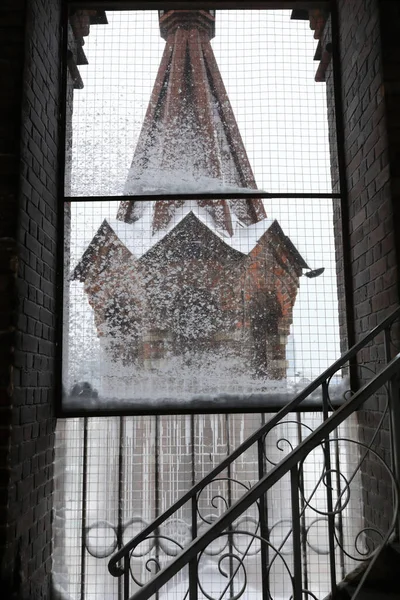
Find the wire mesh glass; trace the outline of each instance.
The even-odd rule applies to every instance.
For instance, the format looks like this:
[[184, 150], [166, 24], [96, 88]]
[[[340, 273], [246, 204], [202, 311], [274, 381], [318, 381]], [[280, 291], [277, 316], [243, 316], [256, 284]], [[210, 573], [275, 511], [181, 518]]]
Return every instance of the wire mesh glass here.
[[[263, 402], [286, 397], [327, 368], [338, 356], [338, 322], [332, 208], [331, 199], [283, 199], [270, 205], [277, 219], [268, 219], [239, 231], [237, 239], [221, 235], [197, 212], [199, 220], [195, 222], [196, 208], [189, 202], [175, 209], [174, 219], [178, 226], [153, 234], [150, 222], [154, 201], [141, 203], [145, 214], [131, 225], [114, 219], [119, 205], [117, 201], [71, 203], [67, 230], [71, 251], [65, 269], [65, 295], [67, 307], [64, 318], [64, 389], [71, 395], [63, 400], [67, 408], [107, 409], [130, 408], [135, 412], [154, 411], [161, 408], [176, 410], [192, 406], [207, 407], [206, 403], [225, 393], [224, 408], [237, 406], [237, 401], [249, 407], [252, 401], [250, 394], [264, 393]], [[319, 277], [296, 279], [295, 268], [283, 264], [289, 253], [278, 248], [288, 240], [309, 266], [325, 269]], [[214, 233], [204, 246], [192, 236], [194, 224]], [[72, 392], [75, 385], [86, 381], [97, 391], [95, 396]], [[186, 238], [171, 238], [176, 230]], [[265, 346], [257, 345], [259, 333]], [[289, 316], [284, 318], [285, 300]]]
[[[231, 452], [259, 426], [270, 419], [271, 415], [224, 415], [141, 417], [121, 417], [60, 420], [58, 425], [57, 442], [57, 493], [60, 500], [56, 507], [57, 522], [62, 521], [62, 536], [57, 536], [55, 543], [55, 577], [58, 585], [69, 598], [123, 598], [121, 581], [110, 576], [107, 567], [108, 560], [121, 545], [129, 541]], [[262, 536], [260, 504], [254, 504], [232, 524], [229, 530], [214, 540], [199, 557], [199, 598], [208, 596], [227, 600], [245, 586], [245, 598], [260, 599], [264, 577], [273, 598], [289, 599], [292, 592], [293, 550], [290, 477], [285, 476], [268, 491], [265, 500], [267, 535]], [[335, 543], [336, 572], [338, 581], [363, 557], [363, 542], [357, 537], [362, 528], [361, 493], [361, 472], [352, 478], [360, 459], [357, 444], [358, 435], [356, 419], [352, 417], [335, 433], [329, 446], [333, 477], [333, 500], [336, 511], [339, 499], [344, 506], [335, 519], [336, 536]], [[299, 493], [304, 587], [321, 599], [330, 591], [326, 482], [323, 478], [326, 466], [322, 447], [318, 447], [303, 462]], [[129, 587], [131, 595], [192, 540], [192, 504], [188, 502], [131, 552]], [[197, 533], [201, 534], [236, 501], [244, 495], [259, 479], [256, 445], [251, 447], [198, 493], [196, 503]], [[264, 441], [264, 468], [267, 473], [323, 421], [321, 413], [299, 413], [290, 415], [269, 432]], [[161, 590], [160, 597], [170, 600], [184, 600], [189, 584], [188, 572], [186, 568]], [[340, 461], [340, 475], [335, 469]]]
[[[161, 38], [158, 11], [107, 11], [108, 24], [91, 25], [89, 36], [76, 26], [77, 15], [72, 16], [71, 38], [78, 31], [79, 40], [84, 40], [85, 64], [78, 66], [83, 89], [75, 89], [72, 110], [68, 113], [66, 194], [72, 196], [104, 196], [108, 195], [231, 191], [251, 188], [278, 193], [328, 193], [332, 191], [331, 159], [336, 153], [334, 137], [329, 141], [326, 84], [315, 81], [318, 64], [318, 40], [325, 48], [330, 42], [328, 13], [320, 12], [317, 30], [310, 31], [310, 21], [291, 18], [293, 10], [216, 10], [214, 38], [204, 24], [199, 39], [192, 39], [198, 22], [181, 38], [172, 27]], [[244, 161], [249, 171], [248, 177], [240, 175]], [[70, 69], [68, 84], [77, 86]], [[215, 132], [210, 146], [210, 128]], [[211, 12], [191, 10], [186, 13]], [[211, 160], [204, 159], [211, 152]]]
[[[322, 64], [319, 53], [330, 41], [329, 14], [321, 11], [310, 20], [293, 18], [292, 10], [251, 10], [185, 11], [191, 26], [177, 34], [168, 11], [81, 11], [70, 14], [66, 122], [65, 232], [63, 370], [64, 410], [125, 412], [141, 415], [59, 420], [57, 436], [57, 533], [55, 541], [55, 579], [60, 590], [74, 599], [123, 598], [122, 581], [113, 579], [107, 571], [107, 559], [221, 461], [272, 415], [248, 410], [276, 410], [339, 356], [332, 191], [339, 192], [330, 63], [325, 74], [328, 86], [314, 79]], [[292, 569], [290, 484], [286, 476], [266, 494], [268, 540], [280, 554], [262, 553], [258, 505], [254, 505], [200, 557], [200, 597], [213, 596], [226, 600], [239, 592], [245, 580], [244, 572], [230, 555], [246, 555], [246, 598], [258, 600], [266, 576], [273, 598], [290, 598], [291, 583], [287, 568]], [[196, 516], [187, 502], [156, 535], [144, 541], [130, 556], [130, 594], [191, 541], [193, 519], [200, 533], [259, 479], [258, 449], [252, 446], [198, 495]], [[321, 475], [321, 452], [315, 452], [304, 465], [302, 508], [304, 584], [321, 598], [328, 593], [328, 559], [326, 553], [326, 521], [303, 503], [308, 494], [326, 511], [322, 496], [312, 492]], [[269, 433], [264, 445], [264, 469], [269, 470], [323, 419], [320, 413], [292, 417]], [[354, 480], [355, 492], [340, 524], [341, 540], [351, 540], [359, 509], [358, 480]], [[159, 594], [159, 600], [184, 600], [188, 588], [187, 568]], [[334, 450], [348, 469], [357, 457], [347, 446]], [[160, 194], [157, 203], [117, 199], [123, 195]], [[230, 194], [213, 205], [192, 195], [213, 192]], [[217, 313], [230, 302], [235, 310], [229, 326]], [[256, 189], [278, 195], [260, 202], [250, 194]], [[341, 572], [353, 562], [337, 548]], [[173, 193], [193, 194], [168, 204], [164, 197]], [[137, 306], [147, 315], [146, 327], [137, 325]], [[355, 422], [350, 422], [350, 436], [357, 438]], [[180, 300], [179, 309], [170, 303], [172, 295]], [[265, 295], [256, 295], [258, 280]], [[199, 414], [204, 406], [215, 414]], [[196, 39], [198, 27], [206, 32]], [[187, 280], [177, 280], [179, 270]]]

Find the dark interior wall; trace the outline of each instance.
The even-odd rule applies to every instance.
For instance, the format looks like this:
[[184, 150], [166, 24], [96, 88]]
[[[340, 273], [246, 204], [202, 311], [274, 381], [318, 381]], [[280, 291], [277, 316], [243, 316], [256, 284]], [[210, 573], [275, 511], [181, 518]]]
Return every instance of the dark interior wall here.
[[380, 24], [382, 32], [381, 40], [382, 54], [383, 80], [389, 148], [389, 157], [393, 220], [394, 228], [389, 234], [389, 239], [386, 243], [392, 243], [397, 261], [395, 267], [388, 265], [387, 279], [392, 282], [391, 273], [394, 272], [393, 283], [397, 280], [398, 288], [400, 288], [399, 266], [400, 262], [400, 132], [400, 41], [399, 33], [400, 29], [400, 3], [392, 0], [380, 0]]
[[[392, 146], [387, 110], [388, 102], [385, 98], [384, 61], [380, 46], [386, 35], [385, 22], [380, 29], [380, 16], [381, 4], [393, 5], [397, 3], [374, 0], [338, 0], [339, 13], [342, 92], [344, 118], [344, 146], [348, 197], [343, 217], [347, 219], [344, 226], [349, 229], [349, 261], [354, 310], [350, 316], [356, 341], [377, 324], [399, 303], [399, 266], [395, 241], [395, 210], [396, 202], [390, 177]], [[393, 502], [387, 476], [380, 464], [372, 458], [364, 463], [363, 472], [364, 506], [366, 523], [387, 529]], [[385, 402], [384, 397], [377, 396], [369, 401], [364, 410], [358, 413], [362, 442], [370, 440], [381, 417]], [[376, 370], [376, 362], [385, 362], [383, 335], [381, 340], [362, 351], [359, 356], [359, 370], [361, 383], [369, 379]], [[386, 461], [391, 461], [388, 429], [377, 439]], [[343, 246], [338, 246], [338, 260], [342, 259]]]
[[[347, 234], [347, 228], [345, 221], [346, 212], [343, 208], [341, 199], [333, 199], [333, 219], [336, 265], [336, 277], [338, 302], [340, 349], [343, 354], [352, 344], [352, 332], [349, 333], [348, 318], [352, 313], [351, 306], [347, 306], [348, 296], [352, 288], [346, 280], [343, 242]], [[340, 113], [336, 110], [335, 83], [333, 60], [330, 61], [325, 71], [325, 83], [327, 94], [327, 109], [330, 155], [332, 193], [340, 193], [343, 182], [340, 176], [340, 170], [343, 165], [339, 165], [340, 159], [338, 148], [341, 141], [338, 137], [338, 130], [339, 124], [337, 118]], [[320, 40], [322, 52], [330, 47], [332, 53], [334, 41], [332, 35], [332, 15], [330, 15], [326, 23]]]
[[0, 7], [0, 79], [2, 83], [0, 87], [0, 550], [3, 558], [9, 534], [7, 526], [8, 514], [7, 508], [9, 503], [8, 492], [11, 473], [10, 462], [10, 429], [12, 418], [12, 350], [14, 345], [16, 318], [15, 302], [16, 296], [15, 280], [17, 275], [16, 242], [18, 196], [19, 181], [20, 131], [21, 103], [24, 59], [25, 1], [6, 0]]
[[[59, 0], [2, 0], [0, 8], [0, 218], [0, 543], [2, 578], [12, 586], [21, 587], [25, 596], [31, 598], [48, 597], [51, 543], [52, 472], [54, 437], [53, 399], [55, 343], [55, 264], [57, 179], [59, 40]], [[354, 292], [354, 330], [356, 338], [375, 325], [399, 300], [399, 235], [394, 235], [399, 225], [399, 113], [398, 108], [399, 80], [399, 3], [387, 0], [339, 0], [340, 32], [347, 173], [351, 276]], [[371, 462], [364, 474], [367, 521], [384, 525], [390, 510], [391, 498], [378, 467]], [[367, 438], [381, 414], [382, 404], [377, 400], [359, 415], [363, 433]], [[383, 344], [378, 344], [363, 354], [362, 360], [367, 366], [383, 358]], [[381, 443], [388, 451], [388, 437], [382, 436]]]
[[25, 598], [48, 598], [51, 562], [52, 514], [52, 487], [55, 420], [53, 416], [55, 353], [55, 332], [57, 181], [60, 4], [60, 0], [3, 0], [0, 9], [0, 43], [4, 48], [1, 55], [0, 67], [6, 76], [0, 93], [1, 111], [0, 116], [1, 150], [8, 158], [0, 157], [2, 206], [1, 210], [0, 315], [2, 325], [0, 334], [1, 374], [0, 394], [2, 425], [0, 431], [1, 453], [1, 492], [0, 513], [3, 592], [7, 584]]

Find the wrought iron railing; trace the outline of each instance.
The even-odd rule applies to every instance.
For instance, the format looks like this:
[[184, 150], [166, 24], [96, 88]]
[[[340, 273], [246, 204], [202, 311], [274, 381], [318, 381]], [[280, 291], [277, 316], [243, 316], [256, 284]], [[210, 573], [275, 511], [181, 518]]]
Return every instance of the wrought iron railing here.
[[[400, 454], [396, 424], [400, 423], [398, 403], [390, 400], [398, 397], [398, 376], [400, 369], [400, 353], [390, 360], [391, 344], [391, 327], [400, 314], [397, 309], [251, 436], [204, 478], [114, 555], [108, 564], [112, 575], [123, 578], [124, 599], [146, 600], [151, 597], [196, 600], [203, 598], [269, 600], [273, 598], [317, 598], [307, 581], [306, 554], [311, 551], [328, 556], [328, 572], [320, 575], [328, 580], [330, 591], [335, 592], [337, 583], [344, 575], [346, 557], [354, 561], [372, 559], [355, 593], [355, 598], [376, 558], [398, 524], [398, 469]], [[385, 473], [393, 492], [393, 518], [385, 532], [368, 523], [355, 533], [353, 553], [344, 544], [343, 520], [351, 500], [351, 486], [363, 471], [370, 458], [381, 467], [381, 477]], [[335, 412], [330, 402], [329, 384], [334, 374], [343, 369], [383, 331], [387, 365], [360, 390], [346, 400]], [[383, 387], [386, 391], [387, 403], [374, 433], [367, 442], [346, 436], [340, 429], [349, 417]], [[285, 528], [283, 522], [271, 524], [268, 518], [268, 491], [285, 478], [289, 478], [287, 495], [290, 502], [290, 524]], [[298, 445], [294, 447], [285, 437], [275, 441], [280, 451], [285, 441], [291, 450], [281, 461], [271, 460], [266, 449], [266, 436], [283, 423], [299, 427]], [[298, 409], [319, 387], [322, 391], [322, 423], [313, 431], [308, 425], [287, 417]], [[258, 466], [258, 481], [252, 486], [235, 478], [231, 466], [253, 445], [257, 448]], [[390, 420], [392, 466], [388, 465], [376, 449], [378, 437], [383, 430], [388, 415]], [[344, 472], [342, 468], [340, 444], [345, 447], [356, 446], [359, 450], [354, 469]], [[282, 587], [282, 595], [271, 594], [270, 584], [272, 571], [278, 562], [287, 585]], [[311, 488], [307, 484], [307, 461], [313, 452], [319, 453], [319, 472]], [[260, 588], [256, 591], [250, 590], [246, 561], [254, 568], [254, 555], [259, 559]], [[326, 523], [326, 542], [324, 548], [316, 548], [310, 538], [311, 528]], [[219, 503], [222, 514], [204, 514], [202, 496], [209, 487], [213, 488], [211, 504], [215, 509]], [[141, 557], [148, 572], [154, 571], [156, 575], [144, 583], [132, 563]], [[233, 486], [243, 487], [243, 494], [237, 501], [232, 492]], [[209, 563], [213, 564], [219, 577], [217, 585], [209, 571]], [[274, 528], [280, 526], [284, 530], [278, 543], [274, 538]], [[178, 573], [182, 574], [174, 588], [166, 586]], [[310, 510], [315, 516], [314, 520], [305, 520]], [[188, 516], [182, 519], [181, 514], [189, 505]], [[201, 536], [198, 530], [206, 525], [207, 529]], [[132, 597], [132, 582], [137, 589]]]

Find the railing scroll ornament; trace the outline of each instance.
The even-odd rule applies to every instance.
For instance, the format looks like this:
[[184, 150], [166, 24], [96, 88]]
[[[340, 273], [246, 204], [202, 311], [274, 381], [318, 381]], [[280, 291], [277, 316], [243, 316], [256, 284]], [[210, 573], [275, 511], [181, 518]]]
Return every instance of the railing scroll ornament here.
[[[345, 573], [345, 565], [369, 560], [369, 565], [353, 596], [355, 600], [380, 551], [397, 529], [399, 512], [398, 467], [400, 462], [399, 437], [396, 427], [399, 422], [392, 398], [398, 396], [398, 380], [400, 369], [400, 353], [390, 360], [390, 328], [400, 314], [398, 309], [310, 385], [201, 481], [151, 524], [133, 518], [124, 528], [133, 523], [143, 525], [142, 531], [115, 553], [109, 563], [111, 575], [124, 578], [124, 599], [147, 600], [159, 591], [159, 598], [167, 600], [171, 591], [173, 600], [240, 600], [270, 600], [275, 598], [271, 582], [273, 573], [278, 567], [287, 585], [283, 591], [287, 600], [317, 599], [307, 567], [313, 556], [327, 557], [327, 577], [332, 593]], [[344, 529], [349, 520], [347, 512], [353, 500], [353, 488], [358, 486], [368, 461], [374, 461], [393, 490], [393, 517], [388, 529], [382, 530], [367, 523], [353, 532], [352, 541]], [[359, 351], [384, 330], [388, 363], [367, 384], [355, 393], [346, 393], [343, 405], [335, 411], [331, 410], [329, 388], [333, 375], [349, 365]], [[382, 389], [386, 390], [387, 403], [375, 430], [369, 440], [359, 440], [346, 434], [345, 421]], [[107, 522], [99, 522], [87, 527], [86, 548], [91, 554], [100, 558], [114, 553], [124, 535]], [[323, 421], [316, 428], [291, 415], [308, 395], [320, 387], [323, 400]], [[259, 480], [252, 485], [232, 476], [234, 462], [251, 447], [258, 445]], [[290, 513], [287, 518], [275, 520], [268, 513], [268, 492], [280, 482], [286, 483], [290, 500]], [[389, 417], [391, 419], [393, 464], [388, 465], [379, 450], [378, 440]], [[108, 530], [102, 550], [96, 550], [93, 540], [94, 532]], [[256, 563], [262, 580], [261, 591], [254, 591], [250, 583]], [[343, 452], [358, 458], [352, 468], [342, 469]], [[278, 432], [280, 427], [297, 431], [297, 441]], [[311, 486], [308, 478], [310, 459], [318, 468]], [[181, 518], [182, 510], [190, 502], [192, 518]], [[138, 560], [143, 562], [146, 581], [138, 577]], [[183, 574], [174, 589], [169, 582], [179, 571]], [[320, 530], [327, 531], [327, 536], [315, 535]]]

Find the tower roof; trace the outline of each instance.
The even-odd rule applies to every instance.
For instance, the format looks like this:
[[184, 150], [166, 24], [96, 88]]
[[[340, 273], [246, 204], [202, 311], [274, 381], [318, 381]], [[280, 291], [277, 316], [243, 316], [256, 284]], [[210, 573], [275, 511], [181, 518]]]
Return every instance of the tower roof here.
[[[160, 32], [166, 44], [125, 187], [126, 194], [210, 192], [258, 189], [238, 127], [210, 42], [215, 30], [214, 11], [202, 10], [172, 10], [159, 12]], [[233, 235], [232, 221], [238, 219], [245, 225], [251, 225], [266, 217], [262, 200], [252, 198], [250, 194], [248, 199], [216, 200], [199, 200], [198, 204], [209, 212], [217, 227]], [[154, 208], [152, 226], [153, 232], [165, 229], [184, 201], [157, 201]], [[116, 218], [127, 223], [134, 223], [141, 216], [141, 210], [136, 201], [122, 201]]]

